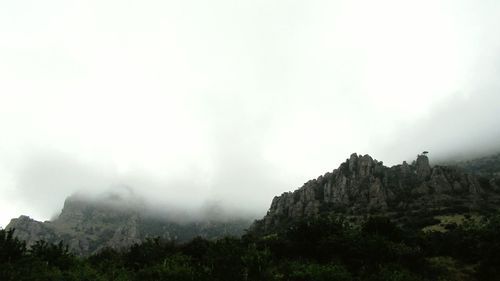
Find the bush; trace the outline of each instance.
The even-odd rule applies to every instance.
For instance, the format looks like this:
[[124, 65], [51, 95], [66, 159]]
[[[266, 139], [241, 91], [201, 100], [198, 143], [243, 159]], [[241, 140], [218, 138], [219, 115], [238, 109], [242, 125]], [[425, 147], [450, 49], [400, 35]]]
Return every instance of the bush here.
[[343, 266], [334, 264], [330, 264], [324, 265], [312, 263], [307, 264], [295, 262], [289, 265], [290, 270], [286, 280], [295, 281], [348, 281], [352, 280], [352, 276]]

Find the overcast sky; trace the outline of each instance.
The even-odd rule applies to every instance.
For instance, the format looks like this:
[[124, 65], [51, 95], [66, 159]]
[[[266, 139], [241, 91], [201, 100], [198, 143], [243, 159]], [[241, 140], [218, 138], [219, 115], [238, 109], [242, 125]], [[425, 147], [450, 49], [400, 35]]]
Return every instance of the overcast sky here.
[[76, 191], [98, 193], [122, 184], [130, 185], [137, 193], [160, 204], [193, 208], [213, 202], [258, 216], [265, 213], [274, 195], [298, 188], [305, 182], [335, 168], [353, 152], [371, 155], [387, 164], [395, 164], [412, 159], [422, 150], [429, 150], [431, 160], [497, 151], [500, 146], [500, 2], [496, 0], [468, 1], [386, 1], [322, 1], [258, 0], [166, 1], [138, 0], [52, 1], [0, 0], [0, 225], [5, 226], [10, 218], [25, 214], [38, 219], [48, 219], [60, 210], [66, 197]]

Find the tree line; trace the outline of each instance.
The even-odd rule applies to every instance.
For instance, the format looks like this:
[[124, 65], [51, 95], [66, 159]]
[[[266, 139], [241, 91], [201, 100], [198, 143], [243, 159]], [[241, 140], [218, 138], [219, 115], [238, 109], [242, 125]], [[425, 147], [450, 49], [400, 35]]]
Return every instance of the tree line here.
[[198, 237], [186, 243], [180, 244], [158, 238], [150, 239], [122, 250], [106, 248], [88, 257], [78, 257], [71, 253], [63, 243], [51, 244], [41, 241], [30, 247], [15, 237], [14, 230], [0, 230], [0, 280], [35, 280], [94, 281], [107, 280], [126, 281], [130, 280], [221, 281], [278, 280], [295, 281], [368, 280], [372, 281], [467, 280], [500, 280], [500, 216], [496, 215], [472, 222], [450, 226], [446, 232], [424, 232], [419, 229], [398, 225], [384, 217], [371, 217], [359, 226], [351, 224], [341, 217], [326, 215], [294, 223], [288, 227], [272, 234], [263, 235], [250, 232], [240, 238], [228, 237], [213, 241]]

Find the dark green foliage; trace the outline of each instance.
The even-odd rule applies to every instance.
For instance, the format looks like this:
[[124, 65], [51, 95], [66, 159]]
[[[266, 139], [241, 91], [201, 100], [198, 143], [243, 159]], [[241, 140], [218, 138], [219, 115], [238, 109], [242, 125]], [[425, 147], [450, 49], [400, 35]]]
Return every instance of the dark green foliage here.
[[175, 245], [171, 242], [167, 242], [163, 241], [159, 238], [153, 239], [147, 239], [143, 243], [139, 244], [135, 244], [131, 246], [129, 250], [124, 254], [125, 261], [125, 265], [130, 268], [136, 270], [153, 264], [161, 260], [167, 256], [175, 253], [176, 249]]
[[15, 238], [12, 231], [0, 230], [0, 280], [64, 280], [75, 281], [92, 280], [139, 281], [158, 280], [192, 281], [197, 280], [265, 281], [368, 280], [372, 281], [399, 280], [421, 281], [428, 280], [500, 280], [500, 215], [451, 227], [445, 232], [423, 232], [416, 228], [403, 227], [384, 217], [369, 217], [360, 225], [351, 225], [341, 217], [323, 216], [292, 224], [289, 228], [268, 236], [261, 236], [250, 233], [241, 238], [225, 238], [213, 241], [198, 237], [185, 244], [178, 244], [157, 238], [147, 240], [122, 251], [106, 248], [89, 257], [79, 258], [70, 254], [62, 244], [50, 244], [40, 241], [27, 250], [24, 243]]
[[480, 261], [478, 270], [479, 280], [500, 280], [500, 234], [499, 236], [500, 228], [500, 216], [495, 216], [497, 217], [492, 218], [488, 224], [478, 233], [478, 249], [483, 257]]
[[73, 256], [68, 252], [68, 247], [63, 245], [62, 241], [57, 244], [51, 244], [44, 241], [37, 241], [31, 248], [29, 251], [32, 257], [44, 262], [49, 266], [53, 266], [59, 268], [57, 269], [65, 270], [71, 267], [74, 260]]
[[243, 264], [247, 275], [249, 280], [266, 280], [270, 279], [271, 273], [268, 267], [272, 259], [270, 250], [267, 248], [259, 249], [255, 243], [253, 244], [249, 244], [244, 255], [242, 257]]
[[423, 278], [407, 270], [396, 265], [387, 265], [380, 268], [378, 272], [377, 272], [367, 279], [373, 281], [423, 281]]
[[288, 265], [290, 270], [286, 274], [286, 279], [292, 281], [347, 281], [352, 280], [352, 276], [350, 272], [341, 265], [331, 264], [304, 263], [298, 262], [294, 262]]
[[389, 218], [385, 217], [375, 216], [377, 217], [370, 217], [364, 224], [361, 231], [365, 235], [377, 235], [382, 236], [394, 241], [396, 240], [400, 240], [402, 235], [401, 231]]
[[0, 264], [10, 263], [11, 261], [19, 259], [23, 255], [26, 250], [26, 246], [24, 242], [19, 240], [13, 236], [15, 229], [6, 230], [0, 229]]
[[189, 242], [181, 246], [181, 251], [185, 254], [191, 257], [194, 261], [198, 262], [202, 262], [204, 257], [205, 257], [210, 247], [210, 242], [207, 240], [200, 237], [195, 238]]
[[242, 280], [244, 273], [244, 265], [242, 257], [245, 253], [245, 246], [240, 239], [232, 238], [228, 237], [217, 241], [211, 244], [206, 256], [206, 262], [213, 276], [218, 280]]
[[169, 281], [167, 280], [178, 281], [192, 281], [199, 280], [198, 275], [196, 269], [190, 262], [189, 258], [185, 256], [176, 254], [164, 257], [162, 263], [156, 263], [150, 266], [142, 268], [136, 273], [136, 280], [162, 280]]

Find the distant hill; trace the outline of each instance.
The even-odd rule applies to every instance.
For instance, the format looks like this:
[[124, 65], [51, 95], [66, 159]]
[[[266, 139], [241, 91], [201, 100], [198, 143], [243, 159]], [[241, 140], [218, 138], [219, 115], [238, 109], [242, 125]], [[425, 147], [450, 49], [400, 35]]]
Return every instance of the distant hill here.
[[[251, 228], [254, 233], [271, 233], [285, 228], [296, 221], [326, 213], [336, 214], [347, 217], [350, 221], [355, 222], [372, 215], [381, 215], [386, 216], [399, 223], [422, 227], [440, 223], [439, 218], [460, 214], [475, 215], [494, 212], [500, 208], [500, 183], [472, 173], [480, 169], [482, 173], [494, 173], [498, 163], [490, 159], [467, 165], [444, 166], [442, 165], [430, 166], [428, 157], [424, 154], [417, 157], [416, 161], [410, 164], [406, 163], [389, 167], [367, 155], [353, 154], [335, 170], [308, 182], [294, 192], [287, 192], [273, 199], [270, 208], [264, 218], [255, 222]], [[499, 160], [497, 155], [494, 159]]]
[[80, 255], [87, 255], [98, 252], [101, 248], [110, 247], [116, 249], [126, 248], [135, 243], [139, 243], [149, 237], [160, 237], [166, 240], [184, 242], [198, 236], [208, 239], [213, 239], [225, 236], [240, 236], [250, 224], [251, 220], [237, 219], [227, 220], [229, 219], [212, 220], [206, 219], [192, 220], [182, 223], [146, 211], [144, 206], [141, 202], [118, 196], [112, 196], [98, 200], [92, 200], [75, 196], [66, 199], [64, 206], [58, 218], [51, 221], [40, 222], [24, 216], [11, 220], [6, 229], [15, 228], [15, 235], [20, 239], [26, 241], [28, 246], [33, 245], [38, 239], [53, 243], [61, 241], [69, 246], [70, 251]]
[[462, 168], [466, 171], [477, 175], [491, 179], [492, 178], [500, 179], [500, 153], [497, 154], [464, 161], [452, 162], [448, 164]]

